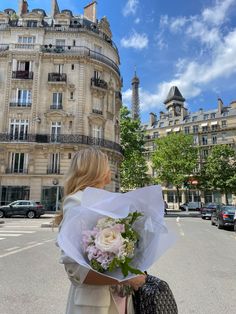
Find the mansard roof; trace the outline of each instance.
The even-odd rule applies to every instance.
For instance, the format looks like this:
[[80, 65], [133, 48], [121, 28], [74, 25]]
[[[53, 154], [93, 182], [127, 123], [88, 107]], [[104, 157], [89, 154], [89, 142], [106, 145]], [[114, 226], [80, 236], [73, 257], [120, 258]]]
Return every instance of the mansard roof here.
[[176, 100], [184, 102], [185, 100], [185, 99], [180, 92], [177, 86], [172, 86], [169, 91], [168, 95], [165, 101], [164, 100], [164, 104], [166, 104], [171, 101], [174, 100]]

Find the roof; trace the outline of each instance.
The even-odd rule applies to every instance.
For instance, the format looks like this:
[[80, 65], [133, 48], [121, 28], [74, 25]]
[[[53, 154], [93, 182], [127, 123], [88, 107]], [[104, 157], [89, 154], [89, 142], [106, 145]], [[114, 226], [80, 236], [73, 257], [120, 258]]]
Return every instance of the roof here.
[[164, 104], [166, 104], [172, 100], [185, 101], [185, 99], [180, 92], [177, 86], [172, 86], [169, 91], [168, 95], [165, 101], [164, 100]]

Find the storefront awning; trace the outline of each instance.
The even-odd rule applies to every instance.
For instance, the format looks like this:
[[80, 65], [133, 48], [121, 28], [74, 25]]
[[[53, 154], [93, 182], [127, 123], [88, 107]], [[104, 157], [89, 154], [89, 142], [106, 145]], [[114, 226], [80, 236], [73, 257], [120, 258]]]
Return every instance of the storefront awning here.
[[212, 123], [211, 121], [211, 125], [217, 125], [219, 123], [217, 121], [213, 121]]
[[180, 131], [180, 127], [176, 127], [176, 129], [175, 127], [173, 131], [176, 132]]
[[202, 122], [201, 127], [205, 127], [209, 124], [206, 123], [203, 123]]
[[172, 131], [172, 129], [166, 129], [166, 133], [168, 133]]

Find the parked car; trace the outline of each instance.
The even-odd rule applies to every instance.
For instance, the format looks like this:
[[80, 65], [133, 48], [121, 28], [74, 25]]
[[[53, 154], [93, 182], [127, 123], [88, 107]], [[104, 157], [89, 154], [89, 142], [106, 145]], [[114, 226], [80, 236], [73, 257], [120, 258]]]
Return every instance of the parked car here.
[[31, 200], [17, 200], [7, 205], [1, 206], [0, 207], [0, 218], [6, 217], [17, 216], [15, 215], [25, 216], [30, 219], [34, 218], [38, 218], [45, 213], [45, 210], [43, 206], [39, 202]]
[[207, 218], [211, 219], [212, 214], [215, 210], [216, 212], [217, 207], [221, 206], [219, 205], [221, 204], [213, 203], [209, 203], [205, 205], [204, 204], [201, 210], [201, 215], [202, 219], [209, 219]]
[[200, 202], [185, 202], [187, 203], [183, 203], [182, 206], [181, 204], [179, 208], [184, 211], [189, 210], [200, 210], [202, 206], [202, 203]]
[[216, 225], [219, 228], [217, 229], [222, 229], [226, 227], [233, 227], [234, 225], [234, 219], [236, 210], [236, 206], [232, 206], [226, 205], [224, 206], [219, 206], [212, 214], [211, 219], [211, 223], [212, 225]]
[[236, 233], [236, 213], [235, 211], [234, 218], [234, 230]]

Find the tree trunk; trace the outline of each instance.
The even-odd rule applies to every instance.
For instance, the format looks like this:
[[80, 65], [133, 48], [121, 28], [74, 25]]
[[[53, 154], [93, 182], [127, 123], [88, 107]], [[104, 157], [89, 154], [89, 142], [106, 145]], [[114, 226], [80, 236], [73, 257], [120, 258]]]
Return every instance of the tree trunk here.
[[179, 191], [179, 186], [176, 186], [177, 198], [178, 208], [178, 210], [180, 206], [180, 202]]
[[227, 191], [225, 191], [226, 205], [228, 205], [228, 195]]

